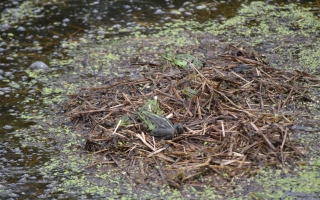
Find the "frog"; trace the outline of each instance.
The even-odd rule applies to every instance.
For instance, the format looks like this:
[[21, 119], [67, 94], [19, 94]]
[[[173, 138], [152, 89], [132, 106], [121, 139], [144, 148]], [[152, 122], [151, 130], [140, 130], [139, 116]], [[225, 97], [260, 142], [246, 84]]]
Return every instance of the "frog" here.
[[132, 122], [128, 116], [124, 115], [122, 116], [117, 120], [116, 124], [119, 124], [119, 126], [126, 126], [132, 124]]
[[173, 124], [170, 120], [163, 116], [159, 114], [156, 114], [150, 111], [146, 110], [145, 111], [143, 108], [138, 111], [138, 115], [139, 117], [148, 128], [150, 136], [158, 137], [158, 138], [167, 140], [171, 139], [176, 136], [183, 133], [183, 127], [181, 124], [177, 123], [178, 124]]
[[140, 106], [139, 110], [145, 110], [150, 111], [156, 114], [163, 115], [165, 112], [161, 109], [159, 104], [157, 100], [158, 99], [148, 99], [146, 103], [141, 107]]
[[197, 95], [198, 91], [195, 90], [190, 88], [191, 87], [188, 87], [184, 88], [181, 90], [183, 94], [184, 94], [190, 98], [192, 98]]
[[160, 56], [163, 56], [161, 57], [168, 61], [173, 65], [175, 65], [183, 69], [188, 70], [192, 69], [194, 68], [190, 65], [192, 64], [196, 69], [202, 69], [206, 64], [204, 60], [200, 58], [193, 56], [190, 54], [178, 54], [176, 55], [170, 52], [171, 53], [167, 53]]

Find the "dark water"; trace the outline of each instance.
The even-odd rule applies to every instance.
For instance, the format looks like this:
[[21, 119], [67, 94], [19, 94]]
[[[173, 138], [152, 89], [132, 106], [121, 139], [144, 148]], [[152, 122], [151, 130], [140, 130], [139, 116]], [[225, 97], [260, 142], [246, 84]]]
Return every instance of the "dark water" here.
[[[27, 4], [27, 1], [0, 1], [1, 20], [0, 25], [0, 144], [0, 199], [9, 199], [59, 198], [59, 196], [49, 194], [52, 187], [51, 181], [42, 176], [38, 169], [51, 158], [59, 155], [59, 144], [54, 141], [40, 141], [30, 146], [21, 143], [22, 138], [31, 137], [36, 138], [40, 135], [46, 134], [50, 135], [50, 131], [42, 133], [32, 131], [35, 124], [31, 117], [42, 113], [46, 109], [38, 99], [44, 98], [40, 92], [43, 83], [51, 80], [33, 80], [25, 71], [36, 60], [48, 63], [53, 56], [63, 56], [60, 51], [61, 41], [74, 38], [75, 40], [85, 33], [92, 29], [98, 29], [101, 25], [113, 28], [114, 32], [107, 36], [111, 38], [129, 34], [118, 30], [125, 28], [129, 29], [139, 24], [145, 24], [144, 33], [156, 32], [152, 28], [152, 24], [162, 24], [177, 19], [193, 19], [203, 22], [211, 20], [222, 21], [237, 14], [237, 9], [244, 3], [248, 1], [225, 1], [218, 3], [210, 1], [164, 1], [146, 1], [90, 1], [86, 0], [53, 2], [34, 1], [31, 6], [27, 6], [19, 10], [13, 10]], [[319, 15], [319, 7], [316, 1], [294, 1], [302, 6], [314, 8], [315, 15]], [[285, 4], [293, 1], [270, 1], [271, 4]], [[21, 113], [29, 113], [30, 119], [21, 118]], [[65, 73], [64, 69], [54, 69], [59, 70], [61, 74]], [[203, 11], [202, 5], [206, 5], [208, 9]], [[173, 14], [178, 10], [181, 14]], [[57, 181], [61, 178], [57, 176]]]

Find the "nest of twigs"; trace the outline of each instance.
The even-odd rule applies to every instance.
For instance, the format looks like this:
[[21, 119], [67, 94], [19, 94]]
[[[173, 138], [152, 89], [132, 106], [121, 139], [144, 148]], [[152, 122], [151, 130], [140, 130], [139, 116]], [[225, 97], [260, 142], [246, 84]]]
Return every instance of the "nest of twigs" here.
[[[74, 121], [77, 128], [89, 131], [85, 148], [101, 158], [87, 168], [93, 167], [99, 164], [123, 170], [130, 176], [139, 183], [144, 183], [152, 180], [178, 187], [183, 183], [198, 184], [212, 182], [219, 184], [218, 180], [230, 180], [236, 176], [246, 177], [255, 173], [260, 166], [291, 163], [298, 157], [303, 155], [301, 147], [289, 137], [293, 134], [291, 129], [295, 119], [307, 101], [313, 101], [308, 95], [308, 91], [313, 82], [318, 81], [312, 75], [298, 71], [289, 72], [273, 68], [258, 58], [255, 54], [230, 46], [227, 54], [220, 56], [219, 62], [206, 60], [206, 66], [200, 70], [182, 70], [173, 66], [164, 73], [156, 66], [141, 79], [115, 78], [106, 81], [102, 87], [86, 88], [81, 89], [78, 94], [72, 95], [66, 107], [68, 116]], [[156, 96], [161, 108], [167, 115], [172, 114], [170, 120], [174, 123], [182, 123], [184, 128], [184, 133], [170, 140], [163, 140], [150, 136], [137, 115], [137, 109], [145, 104], [148, 99], [152, 99]], [[121, 126], [117, 123], [122, 116], [128, 116], [133, 124]], [[186, 86], [198, 92], [194, 97], [187, 96], [182, 91]]]

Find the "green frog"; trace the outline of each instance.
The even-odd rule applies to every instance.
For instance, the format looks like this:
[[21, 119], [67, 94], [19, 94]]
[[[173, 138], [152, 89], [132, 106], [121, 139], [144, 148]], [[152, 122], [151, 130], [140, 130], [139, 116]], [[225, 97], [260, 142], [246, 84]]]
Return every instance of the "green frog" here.
[[159, 114], [156, 114], [150, 111], [146, 110], [142, 109], [139, 109], [138, 114], [140, 118], [147, 126], [150, 131], [150, 135], [164, 139], [172, 139], [173, 137], [183, 133], [183, 126], [180, 124], [175, 124], [173, 125], [171, 121], [165, 117]]
[[205, 62], [203, 59], [196, 57], [193, 56], [189, 54], [180, 54], [176, 55], [172, 53], [169, 53], [161, 55], [164, 59], [168, 60], [171, 64], [175, 65], [184, 69], [187, 70], [193, 69], [191, 65], [192, 64], [196, 69], [200, 69], [204, 67], [206, 63]]
[[195, 90], [190, 88], [191, 87], [187, 87], [185, 88], [184, 88], [181, 90], [183, 94], [187, 95], [189, 98], [193, 98], [194, 96], [198, 94], [198, 91]]

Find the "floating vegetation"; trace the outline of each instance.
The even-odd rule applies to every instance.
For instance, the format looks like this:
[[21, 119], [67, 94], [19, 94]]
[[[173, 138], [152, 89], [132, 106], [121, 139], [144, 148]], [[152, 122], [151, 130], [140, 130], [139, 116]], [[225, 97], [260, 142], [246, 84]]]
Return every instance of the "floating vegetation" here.
[[[293, 165], [295, 160], [299, 157], [303, 157], [303, 147], [291, 137], [294, 133], [294, 128], [299, 122], [294, 120], [307, 118], [302, 113], [308, 109], [307, 103], [315, 101], [309, 94], [314, 87], [319, 87], [319, 80], [313, 75], [299, 71], [285, 71], [271, 67], [259, 53], [240, 48], [236, 45], [229, 45], [217, 54], [215, 59], [207, 59], [205, 67], [198, 69], [193, 65], [192, 61], [187, 61], [191, 69], [187, 70], [178, 68], [172, 64], [163, 60], [163, 65], [169, 65], [165, 72], [160, 66], [145, 62], [135, 62], [149, 67], [149, 71], [145, 72], [140, 78], [132, 78], [126, 77], [105, 79], [103, 84], [99, 87], [83, 88], [76, 94], [70, 95], [70, 99], [66, 106], [66, 114], [74, 123], [74, 128], [88, 133], [84, 148], [98, 157], [96, 162], [86, 167], [89, 168], [104, 165], [106, 169], [117, 169], [126, 173], [128, 180], [141, 184], [148, 184], [152, 181], [159, 185], [166, 184], [178, 188], [185, 184], [198, 185], [212, 185], [219, 187], [227, 181], [231, 181], [235, 177], [248, 177], [256, 173], [262, 166]], [[159, 121], [166, 122], [162, 116], [167, 116], [173, 124], [183, 124], [183, 133], [166, 139], [157, 138], [155, 134], [149, 135], [150, 131], [138, 115], [139, 109], [143, 107], [155, 97], [163, 114]], [[208, 51], [218, 52], [212, 44]], [[191, 96], [185, 93], [190, 90]]]

